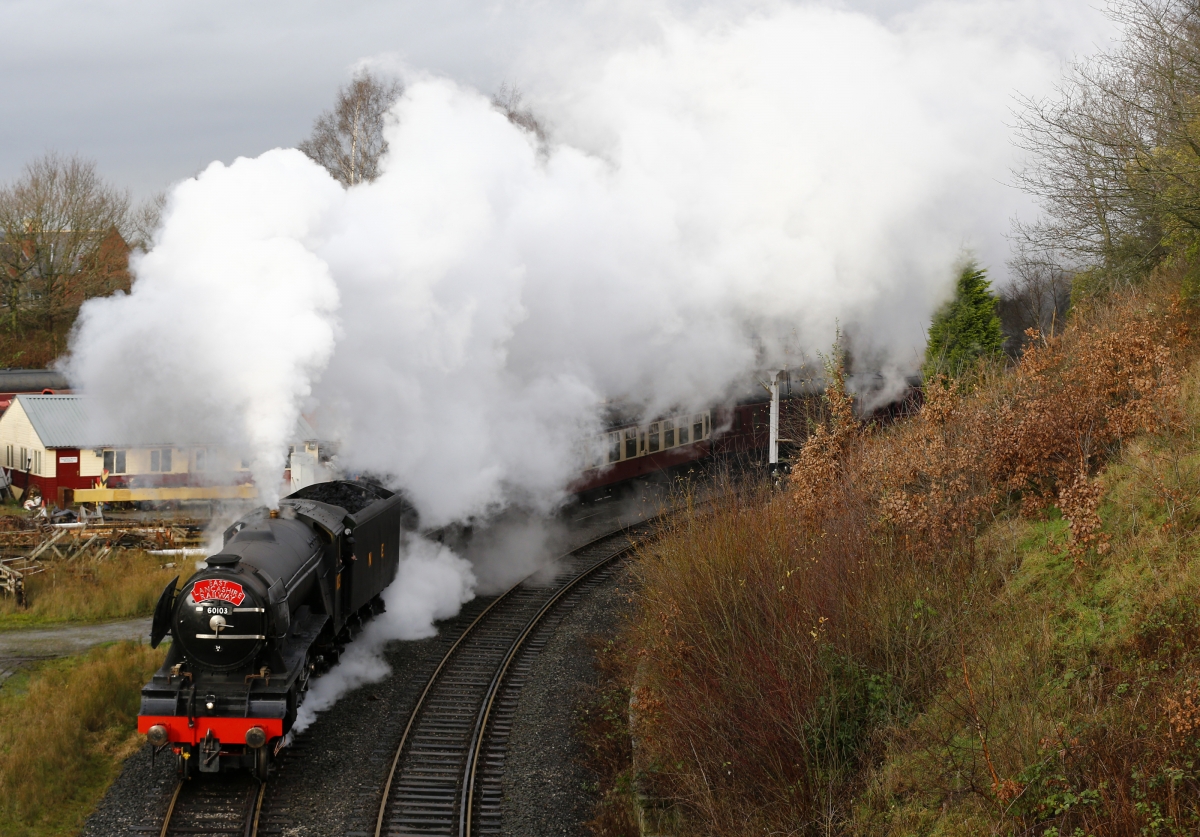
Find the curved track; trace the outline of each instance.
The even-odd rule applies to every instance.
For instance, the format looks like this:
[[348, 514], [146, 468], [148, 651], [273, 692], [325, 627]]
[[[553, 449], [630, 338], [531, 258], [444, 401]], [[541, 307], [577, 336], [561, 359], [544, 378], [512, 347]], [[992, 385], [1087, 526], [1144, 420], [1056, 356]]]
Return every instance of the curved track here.
[[508, 734], [519, 694], [534, 658], [552, 630], [554, 620], [607, 576], [616, 560], [629, 553], [653, 524], [646, 522], [600, 537], [561, 558], [559, 577], [542, 587], [528, 580], [518, 584], [489, 604], [451, 647], [431, 677], [410, 716], [385, 780], [374, 835], [476, 835], [500, 832], [501, 781]]

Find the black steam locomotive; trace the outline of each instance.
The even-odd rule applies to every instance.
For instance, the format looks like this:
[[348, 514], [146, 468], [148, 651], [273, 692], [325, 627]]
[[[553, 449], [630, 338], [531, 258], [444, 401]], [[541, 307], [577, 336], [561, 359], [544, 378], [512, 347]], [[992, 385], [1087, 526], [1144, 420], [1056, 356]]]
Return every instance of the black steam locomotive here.
[[416, 513], [402, 497], [368, 481], [337, 481], [309, 486], [280, 501], [278, 510], [256, 509], [225, 530], [223, 547], [177, 591], [178, 577], [163, 592], [152, 620], [151, 645], [156, 647], [169, 632], [173, 639], [164, 665], [143, 689], [138, 727], [157, 750], [172, 748], [181, 777], [246, 767], [265, 779], [272, 757], [284, 746], [311, 677], [332, 665], [366, 620], [384, 609], [380, 593], [395, 577], [403, 531], [416, 529]]

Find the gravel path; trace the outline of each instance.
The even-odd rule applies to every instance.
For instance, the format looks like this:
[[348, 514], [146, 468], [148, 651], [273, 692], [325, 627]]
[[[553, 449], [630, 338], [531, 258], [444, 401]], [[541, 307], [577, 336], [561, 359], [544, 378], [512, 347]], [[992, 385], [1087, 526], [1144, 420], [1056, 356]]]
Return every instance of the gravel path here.
[[0, 686], [24, 664], [34, 661], [83, 653], [95, 645], [124, 640], [144, 640], [149, 636], [151, 619], [147, 617], [123, 621], [83, 625], [67, 625], [58, 627], [14, 630], [0, 632]]
[[532, 673], [521, 694], [513, 727], [505, 768], [502, 834], [512, 837], [545, 837], [567, 835], [583, 837], [590, 834], [584, 824], [590, 818], [595, 798], [588, 786], [596, 780], [583, 765], [584, 752], [577, 734], [577, 711], [597, 681], [589, 637], [612, 636], [627, 606], [627, 572], [618, 572], [567, 615], [535, 662]]

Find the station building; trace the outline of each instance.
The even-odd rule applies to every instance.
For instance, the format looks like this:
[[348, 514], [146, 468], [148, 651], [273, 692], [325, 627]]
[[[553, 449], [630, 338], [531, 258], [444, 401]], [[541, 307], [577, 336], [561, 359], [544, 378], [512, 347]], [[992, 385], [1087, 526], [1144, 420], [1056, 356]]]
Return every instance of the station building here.
[[62, 507], [85, 502], [251, 499], [257, 496], [247, 462], [214, 445], [166, 443], [131, 443], [97, 438], [87, 411], [87, 399], [81, 395], [16, 393], [0, 419], [0, 462], [9, 476], [15, 493], [20, 496], [35, 487], [46, 501]]

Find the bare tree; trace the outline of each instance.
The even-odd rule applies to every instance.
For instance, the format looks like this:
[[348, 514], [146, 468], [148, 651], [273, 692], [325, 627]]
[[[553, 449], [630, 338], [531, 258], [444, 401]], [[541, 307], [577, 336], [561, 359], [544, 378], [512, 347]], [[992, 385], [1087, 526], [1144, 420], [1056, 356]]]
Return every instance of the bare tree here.
[[543, 123], [528, 107], [523, 107], [523, 95], [517, 88], [504, 83], [492, 98], [492, 104], [514, 124], [534, 134], [541, 144], [546, 144], [548, 137], [547, 132]]
[[127, 281], [128, 248], [124, 240], [129, 211], [129, 195], [104, 183], [92, 161], [50, 153], [26, 165], [22, 177], [0, 190], [0, 282], [8, 329], [18, 334], [26, 321], [53, 331], [74, 317], [74, 311], [84, 298], [111, 290], [114, 285]]
[[1018, 184], [1041, 199], [1046, 214], [1040, 222], [1017, 227], [1019, 247], [1039, 261], [1053, 260], [1063, 266], [1099, 270], [1110, 284], [1130, 281], [1160, 260], [1174, 244], [1200, 233], [1200, 0], [1115, 0], [1108, 13], [1124, 27], [1124, 40], [1115, 50], [1076, 64], [1053, 98], [1026, 100], [1018, 125], [1025, 149], [1032, 153], [1032, 163], [1017, 175]]
[[161, 191], [152, 195], [144, 201], [131, 213], [129, 222], [130, 234], [129, 245], [144, 252], [149, 250], [152, 245], [154, 234], [162, 222], [162, 214], [167, 202], [167, 195], [165, 191]]
[[1072, 275], [1054, 263], [1025, 256], [1017, 258], [1009, 264], [1014, 280], [1001, 293], [997, 308], [1005, 338], [1005, 351], [1015, 357], [1021, 354], [1030, 342], [1026, 330], [1034, 329], [1044, 336], [1053, 336], [1063, 329], [1070, 306]]
[[364, 70], [355, 76], [349, 85], [340, 89], [333, 109], [322, 113], [315, 121], [312, 135], [297, 146], [307, 156], [327, 169], [333, 177], [346, 186], [373, 180], [379, 175], [379, 163], [388, 149], [383, 134], [387, 112], [403, 93], [403, 85], [398, 81], [381, 79]]

